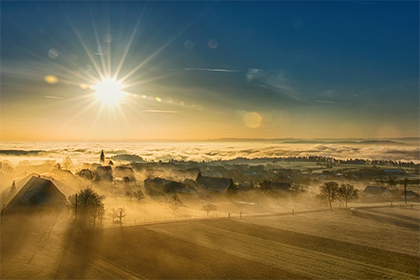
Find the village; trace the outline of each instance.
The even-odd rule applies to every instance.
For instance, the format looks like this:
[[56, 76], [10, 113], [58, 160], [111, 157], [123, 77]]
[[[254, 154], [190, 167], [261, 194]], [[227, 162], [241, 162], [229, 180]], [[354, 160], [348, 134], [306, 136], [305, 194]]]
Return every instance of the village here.
[[[418, 166], [411, 163], [403, 163], [377, 162], [383, 166], [378, 166], [370, 161], [352, 161], [344, 163], [331, 158], [315, 158], [259, 159], [251, 160], [243, 158], [228, 161], [198, 162], [187, 161], [147, 162], [139, 157], [137, 161], [127, 162], [121, 161], [125, 155], [107, 158], [102, 150], [97, 163], [85, 163], [78, 169], [74, 169], [70, 158], [65, 158], [62, 163], [46, 162], [41, 165], [20, 164], [14, 168], [2, 168], [2, 182], [10, 182], [9, 187], [2, 185], [2, 215], [19, 212], [28, 211], [51, 204], [60, 209], [67, 209], [69, 197], [84, 188], [91, 187], [107, 197], [123, 198], [130, 201], [134, 198], [139, 202], [146, 197], [156, 200], [175, 196], [190, 200], [213, 202], [219, 198], [228, 198], [231, 202], [252, 203], [260, 196], [277, 199], [300, 201], [306, 204], [316, 202], [318, 207], [328, 205], [319, 192], [319, 187], [333, 181], [338, 186], [350, 186], [355, 191], [350, 199], [352, 203], [419, 202], [419, 179], [417, 174]], [[345, 207], [342, 200], [336, 198], [335, 207]]]

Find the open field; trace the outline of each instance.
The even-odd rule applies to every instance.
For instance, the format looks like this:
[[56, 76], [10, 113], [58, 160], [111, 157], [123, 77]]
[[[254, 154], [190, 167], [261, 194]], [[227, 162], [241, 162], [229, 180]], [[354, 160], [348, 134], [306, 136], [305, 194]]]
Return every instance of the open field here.
[[52, 230], [45, 223], [13, 219], [3, 221], [1, 245], [1, 279], [43, 279], [47, 278], [74, 279], [211, 279], [235, 278], [240, 279], [419, 279], [419, 213], [417, 204], [415, 209], [389, 208], [358, 209], [355, 216], [348, 210], [326, 211], [305, 214], [227, 219], [215, 219], [151, 224], [147, 225], [98, 229], [77, 229], [67, 224], [56, 224]]

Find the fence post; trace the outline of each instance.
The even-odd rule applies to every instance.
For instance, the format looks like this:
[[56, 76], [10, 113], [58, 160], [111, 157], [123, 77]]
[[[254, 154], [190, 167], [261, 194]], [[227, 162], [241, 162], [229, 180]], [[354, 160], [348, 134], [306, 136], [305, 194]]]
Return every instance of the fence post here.
[[75, 195], [75, 219], [77, 222], [77, 207], [78, 203], [77, 198], [77, 192]]
[[228, 213], [228, 219], [230, 219], [230, 213]]

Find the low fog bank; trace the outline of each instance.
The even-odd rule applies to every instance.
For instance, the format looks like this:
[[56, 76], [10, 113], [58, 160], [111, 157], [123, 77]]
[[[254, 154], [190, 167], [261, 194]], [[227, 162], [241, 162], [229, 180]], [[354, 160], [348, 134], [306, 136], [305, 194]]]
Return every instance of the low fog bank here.
[[100, 144], [86, 143], [28, 143], [2, 142], [0, 148], [0, 159], [9, 161], [15, 166], [25, 158], [33, 163], [51, 160], [61, 161], [65, 156], [70, 156], [76, 166], [81, 166], [83, 162], [94, 162], [101, 150], [105, 150], [108, 156], [118, 161], [164, 161], [173, 160], [196, 161], [206, 161], [229, 160], [240, 157], [244, 157], [252, 159], [257, 158], [296, 157], [317, 156], [332, 157], [339, 159], [361, 158], [375, 160], [412, 161], [419, 164], [420, 145], [418, 139], [409, 141], [359, 141], [353, 140], [343, 141], [255, 141], [233, 142], [211, 142], [145, 143], [104, 143]]

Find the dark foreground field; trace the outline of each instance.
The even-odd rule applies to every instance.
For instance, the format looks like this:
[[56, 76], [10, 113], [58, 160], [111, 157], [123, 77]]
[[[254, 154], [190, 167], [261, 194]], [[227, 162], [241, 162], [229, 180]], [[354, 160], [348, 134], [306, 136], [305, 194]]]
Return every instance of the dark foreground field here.
[[[297, 231], [284, 229], [278, 225], [289, 223], [293, 217], [272, 216], [263, 218], [249, 217], [244, 220], [212, 220], [179, 222], [142, 226], [120, 227], [92, 230], [78, 230], [70, 226], [58, 225], [51, 231], [46, 230], [41, 224], [17, 219], [3, 221], [1, 245], [1, 279], [43, 279], [47, 278], [70, 279], [188, 279], [219, 279], [223, 278], [250, 279], [419, 279], [420, 260], [417, 253], [407, 253], [391, 250], [389, 246], [378, 246], [381, 241], [362, 245], [357, 242], [342, 241], [342, 238], [329, 238], [310, 233], [306, 230]], [[338, 219], [349, 218], [352, 224], [360, 224], [361, 229], [370, 222], [369, 218], [351, 215], [350, 211], [328, 212]], [[403, 230], [407, 232], [407, 239], [418, 232], [419, 221], [412, 216], [407, 221], [413, 225], [412, 229], [393, 224], [387, 235]], [[326, 217], [323, 212], [309, 214], [315, 217]], [[334, 229], [346, 235], [346, 227]], [[418, 247], [412, 252], [418, 252], [419, 245], [414, 239], [412, 245]], [[358, 230], [352, 227], [352, 235], [356, 234]], [[321, 218], [318, 226], [323, 227], [323, 222]], [[361, 230], [359, 238], [364, 238]], [[300, 222], [297, 214], [296, 223]]]

